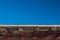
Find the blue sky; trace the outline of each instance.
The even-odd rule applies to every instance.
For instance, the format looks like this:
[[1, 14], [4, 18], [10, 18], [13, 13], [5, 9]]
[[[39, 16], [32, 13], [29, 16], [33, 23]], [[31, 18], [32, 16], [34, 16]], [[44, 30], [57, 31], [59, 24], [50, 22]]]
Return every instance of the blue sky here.
[[60, 24], [60, 0], [0, 0], [0, 24]]

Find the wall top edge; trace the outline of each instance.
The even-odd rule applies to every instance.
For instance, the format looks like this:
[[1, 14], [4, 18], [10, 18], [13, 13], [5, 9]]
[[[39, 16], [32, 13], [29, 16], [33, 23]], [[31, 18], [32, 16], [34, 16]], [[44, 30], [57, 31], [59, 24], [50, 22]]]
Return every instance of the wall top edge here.
[[59, 26], [60, 28], [60, 25], [0, 25], [1, 26], [46, 26], [44, 27], [49, 26], [47, 27], [54, 26]]

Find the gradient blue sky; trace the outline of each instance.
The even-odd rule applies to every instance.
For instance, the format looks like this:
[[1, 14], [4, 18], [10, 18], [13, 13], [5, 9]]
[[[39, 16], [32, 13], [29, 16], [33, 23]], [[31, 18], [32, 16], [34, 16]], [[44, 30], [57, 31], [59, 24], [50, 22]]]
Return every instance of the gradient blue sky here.
[[0, 0], [0, 24], [60, 24], [60, 0]]

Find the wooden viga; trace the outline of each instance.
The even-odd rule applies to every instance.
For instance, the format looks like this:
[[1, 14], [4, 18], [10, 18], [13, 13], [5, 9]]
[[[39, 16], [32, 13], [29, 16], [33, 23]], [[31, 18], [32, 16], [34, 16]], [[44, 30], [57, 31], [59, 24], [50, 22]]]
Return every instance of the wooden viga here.
[[[36, 37], [40, 39], [47, 40], [60, 40], [60, 25], [0, 25], [0, 36], [7, 37], [13, 37], [11, 36], [15, 37], [13, 36], [22, 37], [32, 37], [30, 38]], [[37, 40], [38, 40], [38, 39], [37, 38]]]

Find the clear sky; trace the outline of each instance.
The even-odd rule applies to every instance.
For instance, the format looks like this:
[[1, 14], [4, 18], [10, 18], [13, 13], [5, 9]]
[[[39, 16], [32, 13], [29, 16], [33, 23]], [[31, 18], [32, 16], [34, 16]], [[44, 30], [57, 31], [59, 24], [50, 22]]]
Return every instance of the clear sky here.
[[60, 24], [60, 0], [0, 0], [0, 24]]

